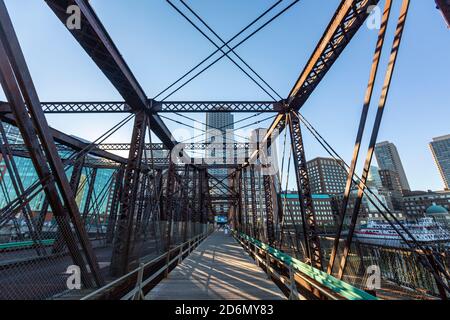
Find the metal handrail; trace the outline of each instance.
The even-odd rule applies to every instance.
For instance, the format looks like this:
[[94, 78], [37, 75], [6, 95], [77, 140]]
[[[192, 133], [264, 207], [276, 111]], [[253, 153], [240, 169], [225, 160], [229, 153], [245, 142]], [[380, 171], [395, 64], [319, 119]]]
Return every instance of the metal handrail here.
[[[336, 296], [350, 300], [378, 300], [377, 298], [343, 281], [337, 279], [332, 276], [325, 273], [318, 269], [312, 267], [280, 251], [265, 244], [260, 241], [250, 237], [243, 233], [234, 232], [235, 235], [242, 243], [244, 239], [268, 254], [276, 260], [284, 265], [289, 269], [292, 268], [296, 275], [306, 282], [312, 287], [331, 299], [336, 299]], [[263, 259], [259, 257], [263, 264], [268, 265]], [[280, 278], [280, 275], [276, 274], [276, 278]], [[283, 283], [288, 282], [289, 284], [289, 280], [283, 281]], [[274, 271], [270, 266], [270, 272]]]
[[[161, 268], [144, 281], [141, 280], [143, 279], [138, 279], [137, 283], [135, 288], [123, 297], [122, 296], [121, 300], [129, 300], [137, 297], [141, 297], [140, 291], [147, 285], [156, 278], [169, 268], [170, 264], [171, 265], [178, 260], [188, 252], [194, 247], [196, 247], [203, 238], [199, 238], [193, 243], [195, 244], [190, 244], [188, 248], [181, 252], [171, 260], [163, 267]], [[182, 249], [180, 247], [180, 246], [178, 248]], [[172, 250], [175, 251], [175, 249]]]
[[[169, 268], [170, 265], [178, 259], [183, 256], [208, 236], [212, 232], [208, 231], [204, 233], [199, 235], [198, 235], [183, 243], [175, 247], [170, 249], [170, 250], [146, 263], [142, 263], [140, 266], [119, 278], [96, 290], [80, 299], [81, 300], [88, 300], [95, 299], [96, 296], [106, 291], [115, 287], [115, 286], [132, 277], [136, 274], [138, 279], [137, 283], [135, 288], [120, 299], [127, 300], [134, 296], [138, 292], [139, 288], [143, 289], [142, 288], [152, 281], [164, 271]], [[169, 255], [174, 251], [179, 250], [188, 244], [188, 249], [181, 252], [173, 259], [166, 264], [160, 269], [154, 273], [148, 278], [144, 280], [143, 279], [139, 280], [139, 274], [142, 273], [145, 268], [150, 266], [165, 258]]]

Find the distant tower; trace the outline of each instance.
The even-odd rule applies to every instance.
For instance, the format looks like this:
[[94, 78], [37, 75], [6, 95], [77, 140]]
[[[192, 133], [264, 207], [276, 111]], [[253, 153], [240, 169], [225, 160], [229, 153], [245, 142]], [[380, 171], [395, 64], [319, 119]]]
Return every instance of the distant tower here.
[[430, 148], [434, 157], [435, 161], [437, 165], [444, 183], [446, 190], [450, 189], [450, 135], [434, 138], [430, 144]]
[[401, 186], [403, 190], [410, 191], [410, 187], [397, 149], [393, 143], [387, 142], [382, 142], [375, 145], [375, 153], [378, 164], [381, 170], [389, 170], [393, 171], [397, 173], [399, 177]]
[[[234, 137], [230, 136], [226, 137], [226, 130], [232, 130], [234, 127], [234, 117], [232, 113], [224, 111], [222, 112], [212, 112], [206, 114], [206, 128], [207, 132], [206, 137], [206, 143], [212, 143], [217, 144], [230, 143], [234, 143]], [[225, 151], [219, 145], [219, 148], [207, 149], [207, 156], [212, 158], [223, 159], [226, 155]], [[221, 180], [228, 176], [229, 173], [227, 169], [208, 169], [209, 173], [218, 179]], [[223, 213], [228, 209], [226, 205], [220, 205], [216, 210]], [[218, 186], [217, 189], [222, 190], [226, 195], [227, 191], [225, 187]], [[216, 135], [219, 135], [219, 131], [222, 137], [218, 142]], [[224, 183], [230, 185], [230, 181], [223, 180]]]

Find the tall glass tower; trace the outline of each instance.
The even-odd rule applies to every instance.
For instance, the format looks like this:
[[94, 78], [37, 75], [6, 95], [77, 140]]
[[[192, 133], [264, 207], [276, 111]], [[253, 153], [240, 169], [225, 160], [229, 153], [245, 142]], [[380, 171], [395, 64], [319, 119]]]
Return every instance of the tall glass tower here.
[[446, 189], [450, 189], [450, 135], [434, 138], [430, 144], [430, 148], [443, 180]]
[[[227, 134], [227, 130], [233, 130], [234, 126], [234, 116], [229, 112], [212, 112], [206, 114], [206, 143], [218, 144], [218, 146], [207, 150], [206, 156], [212, 159], [216, 159], [213, 164], [219, 164], [234, 162], [234, 159], [227, 159], [227, 162], [225, 158], [230, 156], [224, 148], [226, 143], [231, 145], [235, 142], [233, 134]], [[229, 173], [229, 169], [210, 169], [209, 173], [218, 179], [223, 181], [226, 185], [230, 186], [230, 181], [226, 178]], [[219, 213], [226, 214], [228, 210], [228, 206], [224, 204], [220, 204], [215, 210]], [[218, 194], [219, 195], [227, 194], [227, 189], [223, 186], [217, 186]], [[234, 150], [233, 151], [231, 155], [233, 157]]]
[[401, 186], [403, 190], [410, 191], [410, 188], [407, 177], [400, 158], [398, 151], [396, 147], [393, 143], [387, 141], [376, 144], [375, 149], [375, 155], [379, 166], [381, 170], [389, 170], [393, 171], [397, 173], [399, 177]]

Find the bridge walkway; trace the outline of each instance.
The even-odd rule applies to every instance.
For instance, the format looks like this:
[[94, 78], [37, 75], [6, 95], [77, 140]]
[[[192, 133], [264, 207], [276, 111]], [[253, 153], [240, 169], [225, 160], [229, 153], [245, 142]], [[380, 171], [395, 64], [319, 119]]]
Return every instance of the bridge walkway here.
[[216, 231], [206, 239], [178, 266], [146, 296], [146, 300], [274, 300], [287, 299], [281, 291], [267, 276], [264, 271], [257, 266], [253, 260], [230, 234], [226, 234], [222, 231]]

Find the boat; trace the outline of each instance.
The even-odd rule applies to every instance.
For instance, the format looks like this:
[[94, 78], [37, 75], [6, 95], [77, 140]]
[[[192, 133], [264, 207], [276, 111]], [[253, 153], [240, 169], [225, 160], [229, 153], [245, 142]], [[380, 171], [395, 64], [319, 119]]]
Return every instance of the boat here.
[[[442, 224], [437, 222], [432, 217], [427, 217], [423, 218], [419, 218], [416, 222], [402, 222], [403, 229], [398, 223], [393, 223], [393, 226], [387, 222], [381, 221], [370, 220], [355, 231], [355, 236], [359, 242], [364, 243], [376, 244], [390, 246], [403, 246], [407, 245], [407, 242], [417, 241], [418, 243], [431, 245], [436, 244], [442, 244], [450, 243], [450, 233]], [[408, 234], [405, 229], [411, 234], [412, 238]]]

